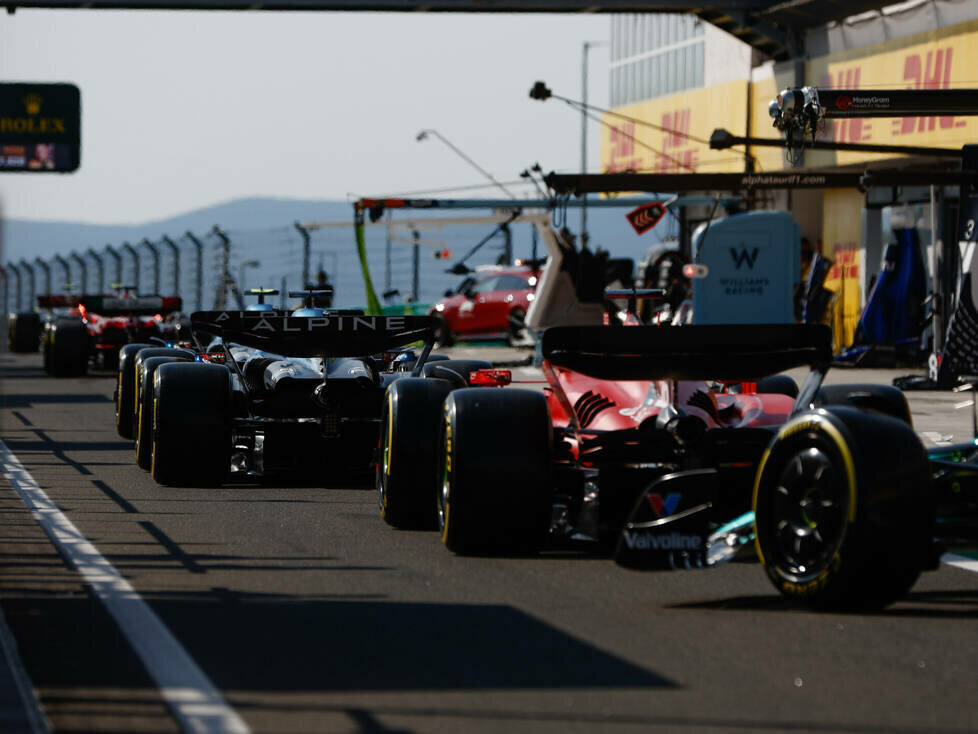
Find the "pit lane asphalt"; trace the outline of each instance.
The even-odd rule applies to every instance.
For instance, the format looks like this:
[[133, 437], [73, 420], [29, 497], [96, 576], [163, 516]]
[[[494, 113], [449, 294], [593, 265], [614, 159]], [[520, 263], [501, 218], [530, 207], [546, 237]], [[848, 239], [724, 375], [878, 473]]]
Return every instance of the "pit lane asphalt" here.
[[[0, 354], [0, 436], [56, 504], [143, 597], [254, 732], [591, 732], [744, 731], [959, 732], [978, 730], [978, 699], [974, 694], [978, 629], [978, 575], [946, 566], [924, 576], [905, 600], [875, 615], [816, 614], [779, 598], [755, 562], [735, 563], [710, 571], [639, 574], [617, 568], [608, 560], [570, 552], [551, 552], [537, 558], [458, 558], [445, 551], [435, 533], [395, 532], [380, 520], [373, 490], [343, 486], [234, 486], [217, 489], [163, 489], [134, 465], [131, 445], [113, 432], [110, 376], [55, 380], [42, 374], [39, 356]], [[112, 619], [53, 547], [6, 480], [0, 477], [0, 603], [54, 731], [167, 732], [179, 729]], [[910, 393], [916, 428], [934, 440], [970, 438], [970, 412], [952, 407], [968, 398], [948, 393]], [[887, 382], [898, 371], [833, 371], [832, 382]], [[461, 351], [497, 360], [523, 356], [499, 350]], [[533, 378], [533, 370], [516, 369], [516, 378]]]

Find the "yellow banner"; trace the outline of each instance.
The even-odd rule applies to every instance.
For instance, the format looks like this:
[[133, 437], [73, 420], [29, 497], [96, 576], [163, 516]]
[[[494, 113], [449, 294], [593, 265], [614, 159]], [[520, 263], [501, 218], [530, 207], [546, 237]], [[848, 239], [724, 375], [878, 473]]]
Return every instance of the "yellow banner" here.
[[[941, 89], [973, 87], [978, 66], [978, 23], [972, 22], [808, 61], [805, 75], [809, 84], [825, 88], [878, 89]], [[978, 117], [944, 116], [866, 119], [857, 118], [827, 121], [822, 139], [850, 143], [865, 143], [955, 148], [978, 140]], [[893, 156], [886, 154], [817, 152], [806, 154], [806, 165], [814, 166], [859, 163]]]
[[744, 135], [747, 116], [747, 80], [741, 80], [709, 88], [697, 89], [642, 103], [616, 108], [615, 112], [621, 115], [657, 125], [659, 130], [609, 114], [603, 114], [601, 172], [681, 173], [708, 172], [740, 172], [744, 170], [744, 158], [735, 150], [711, 150], [706, 142], [700, 142], [691, 138], [708, 141], [714, 129], [723, 127], [739, 137]]
[[831, 259], [833, 264], [826, 278], [824, 287], [837, 294], [829, 311], [829, 323], [833, 330], [833, 346], [836, 353], [852, 344], [862, 307], [860, 285], [860, 257], [862, 222], [861, 218], [864, 205], [863, 194], [856, 190], [846, 189], [827, 189], [824, 193], [823, 237], [822, 254]]

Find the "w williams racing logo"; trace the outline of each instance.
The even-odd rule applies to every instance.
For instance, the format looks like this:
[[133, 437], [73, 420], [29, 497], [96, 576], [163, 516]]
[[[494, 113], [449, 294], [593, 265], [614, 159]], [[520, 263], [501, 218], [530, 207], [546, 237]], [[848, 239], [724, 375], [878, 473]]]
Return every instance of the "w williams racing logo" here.
[[753, 269], [755, 263], [758, 255], [759, 250], [755, 246], [749, 253], [745, 246], [741, 245], [739, 252], [736, 248], [731, 247], [729, 250], [737, 270], [740, 270], [741, 266], [746, 263], [749, 269]]

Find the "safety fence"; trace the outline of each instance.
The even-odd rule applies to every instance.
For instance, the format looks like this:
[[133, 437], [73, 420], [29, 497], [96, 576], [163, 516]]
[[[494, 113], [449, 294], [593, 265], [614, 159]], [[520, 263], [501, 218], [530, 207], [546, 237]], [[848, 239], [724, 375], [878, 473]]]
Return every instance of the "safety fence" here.
[[[326, 282], [334, 288], [334, 306], [359, 308], [366, 304], [363, 271], [357, 256], [352, 221], [306, 225], [300, 223], [264, 229], [214, 228], [204, 233], [189, 232], [95, 247], [82, 247], [50, 257], [4, 263], [0, 269], [0, 299], [5, 313], [33, 310], [38, 295], [64, 293], [107, 293], [120, 286], [132, 287], [140, 294], [180, 295], [184, 300], [184, 311], [240, 307], [242, 290], [259, 287], [279, 289], [275, 305], [284, 308], [296, 302], [287, 293]], [[535, 252], [536, 234], [530, 224], [517, 224], [502, 229], [484, 224], [450, 226], [438, 231], [407, 232], [388, 216], [386, 221], [365, 229], [367, 259], [374, 286], [385, 305], [431, 303], [458, 285], [461, 276], [446, 271], [481, 241], [486, 243], [464, 263], [470, 268], [513, 261], [513, 257], [529, 257]]]

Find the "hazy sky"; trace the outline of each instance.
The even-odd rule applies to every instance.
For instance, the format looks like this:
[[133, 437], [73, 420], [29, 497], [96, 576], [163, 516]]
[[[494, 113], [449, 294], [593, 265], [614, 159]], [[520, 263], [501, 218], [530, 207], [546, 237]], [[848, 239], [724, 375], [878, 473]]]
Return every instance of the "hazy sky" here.
[[[59, 11], [18, 9], [15, 15], [0, 14], [0, 80], [73, 82], [82, 90], [82, 168], [70, 175], [0, 174], [0, 205], [6, 217], [134, 224], [243, 196], [345, 199], [348, 193], [365, 195], [485, 182], [478, 173], [438, 140], [415, 141], [418, 130], [433, 127], [501, 181], [517, 180], [519, 171], [538, 160], [545, 169], [577, 170], [580, 159], [580, 115], [562, 102], [529, 100], [528, 89], [541, 78], [557, 93], [580, 98], [582, 42], [608, 39], [611, 18], [605, 15], [477, 15], [338, 13]], [[591, 50], [590, 101], [605, 106], [608, 98], [607, 48]], [[598, 125], [591, 123], [589, 168], [598, 167]]]

